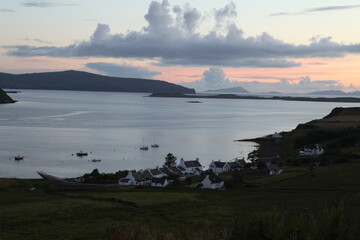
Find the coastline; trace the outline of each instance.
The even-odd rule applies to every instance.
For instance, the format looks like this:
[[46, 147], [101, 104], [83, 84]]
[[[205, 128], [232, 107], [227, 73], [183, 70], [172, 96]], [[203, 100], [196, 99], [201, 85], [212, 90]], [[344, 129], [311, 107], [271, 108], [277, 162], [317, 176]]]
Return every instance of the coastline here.
[[207, 99], [205, 98], [214, 99], [238, 99], [261, 100], [270, 100], [293, 101], [316, 102], [330, 102], [353, 103], [360, 103], [360, 98], [354, 97], [332, 97], [328, 98], [324, 97], [302, 97], [280, 96], [264, 97], [252, 95], [246, 96], [242, 96], [234, 94], [228, 94], [206, 95], [197, 95], [175, 94], [170, 94], [154, 93], [148, 96], [151, 97], [155, 97], [178, 98], [188, 98], [195, 99], [193, 98]]
[[[257, 144], [259, 145], [255, 147], [257, 148], [251, 153], [256, 153], [257, 157], [263, 158], [261, 157], [277, 156], [277, 155], [281, 156], [281, 152], [280, 148], [279, 143], [281, 140], [280, 139], [272, 138], [272, 134], [261, 137], [260, 137], [249, 139], [243, 139], [235, 140], [233, 141], [240, 142], [252, 142]], [[281, 132], [282, 136], [285, 132]]]

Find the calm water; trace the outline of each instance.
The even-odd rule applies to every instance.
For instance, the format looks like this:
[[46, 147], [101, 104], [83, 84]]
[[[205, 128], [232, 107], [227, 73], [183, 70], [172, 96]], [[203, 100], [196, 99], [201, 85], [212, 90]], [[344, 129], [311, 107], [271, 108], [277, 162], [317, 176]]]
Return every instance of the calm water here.
[[[254, 149], [255, 144], [242, 142], [233, 142], [237, 139], [258, 137], [278, 131], [293, 129], [300, 123], [325, 116], [336, 106], [354, 106], [357, 104], [273, 101], [251, 100], [212, 99], [201, 99], [202, 103], [187, 103], [187, 99], [143, 97], [148, 94], [89, 92], [24, 90], [20, 93], [10, 95], [19, 102], [15, 104], [0, 105], [0, 177], [37, 178], [36, 170], [62, 177], [70, 177], [79, 176], [96, 168], [101, 172], [112, 172], [122, 169], [141, 169], [163, 165], [165, 154], [171, 152], [178, 158], [191, 159], [199, 158], [205, 167], [213, 160], [220, 160], [228, 161], [236, 157], [246, 157], [248, 153]], [[144, 138], [145, 145], [151, 145], [155, 140], [161, 148], [144, 151], [139, 150]], [[88, 157], [80, 158], [72, 155], [81, 150], [91, 153]], [[25, 156], [25, 161], [14, 161], [13, 157], [20, 154]], [[101, 162], [93, 163], [90, 159], [101, 159]]]

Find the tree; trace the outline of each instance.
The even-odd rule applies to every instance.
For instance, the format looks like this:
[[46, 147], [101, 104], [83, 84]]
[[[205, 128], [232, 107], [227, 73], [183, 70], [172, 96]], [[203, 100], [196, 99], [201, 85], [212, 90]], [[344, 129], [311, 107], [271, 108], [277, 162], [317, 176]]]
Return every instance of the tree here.
[[168, 153], [165, 158], [165, 161], [164, 166], [168, 167], [175, 166], [176, 166], [176, 162], [177, 158], [171, 153]]

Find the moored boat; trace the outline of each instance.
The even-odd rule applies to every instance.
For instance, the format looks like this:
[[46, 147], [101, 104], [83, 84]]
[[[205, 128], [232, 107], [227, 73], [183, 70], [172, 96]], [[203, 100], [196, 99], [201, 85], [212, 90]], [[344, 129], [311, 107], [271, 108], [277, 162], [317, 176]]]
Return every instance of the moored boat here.
[[155, 136], [154, 138], [154, 143], [150, 146], [153, 148], [159, 148], [159, 145], [155, 143]]
[[145, 146], [144, 143], [144, 137], [143, 140], [142, 146], [140, 146], [140, 150], [148, 150], [148, 146]]
[[81, 157], [86, 156], [88, 156], [88, 153], [81, 151], [77, 153], [76, 152], [77, 156]]
[[24, 156], [23, 156], [17, 155], [19, 156], [15, 156], [14, 159], [18, 161], [20, 160], [24, 160]]

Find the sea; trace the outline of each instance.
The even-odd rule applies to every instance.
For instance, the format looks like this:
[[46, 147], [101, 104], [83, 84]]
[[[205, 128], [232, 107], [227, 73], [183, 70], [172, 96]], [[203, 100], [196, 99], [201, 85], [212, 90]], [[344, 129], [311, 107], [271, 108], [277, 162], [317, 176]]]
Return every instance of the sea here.
[[[14, 104], [0, 104], [0, 177], [11, 178], [39, 178], [37, 170], [59, 177], [77, 177], [96, 169], [105, 173], [111, 173], [121, 170], [137, 170], [163, 166], [166, 154], [171, 153], [179, 159], [192, 160], [198, 158], [205, 170], [213, 160], [230, 161], [236, 158], [246, 158], [248, 154], [256, 148], [256, 143], [233, 141], [240, 139], [254, 138], [278, 132], [292, 130], [299, 124], [323, 117], [336, 107], [349, 107], [359, 105], [355, 103], [335, 103], [234, 99], [198, 99], [200, 103], [188, 103], [195, 99], [175, 98], [154, 98], [145, 93], [86, 92], [74, 91], [20, 90], [21, 92], [9, 95], [18, 102]], [[82, 157], [75, 156], [78, 151], [88, 152], [88, 156]], [[13, 160], [16, 155], [24, 156], [24, 160], [18, 161]], [[148, 150], [139, 150], [142, 145], [150, 146]], [[154, 143], [158, 144], [159, 148], [150, 147]], [[97, 162], [92, 159], [102, 160]]]

